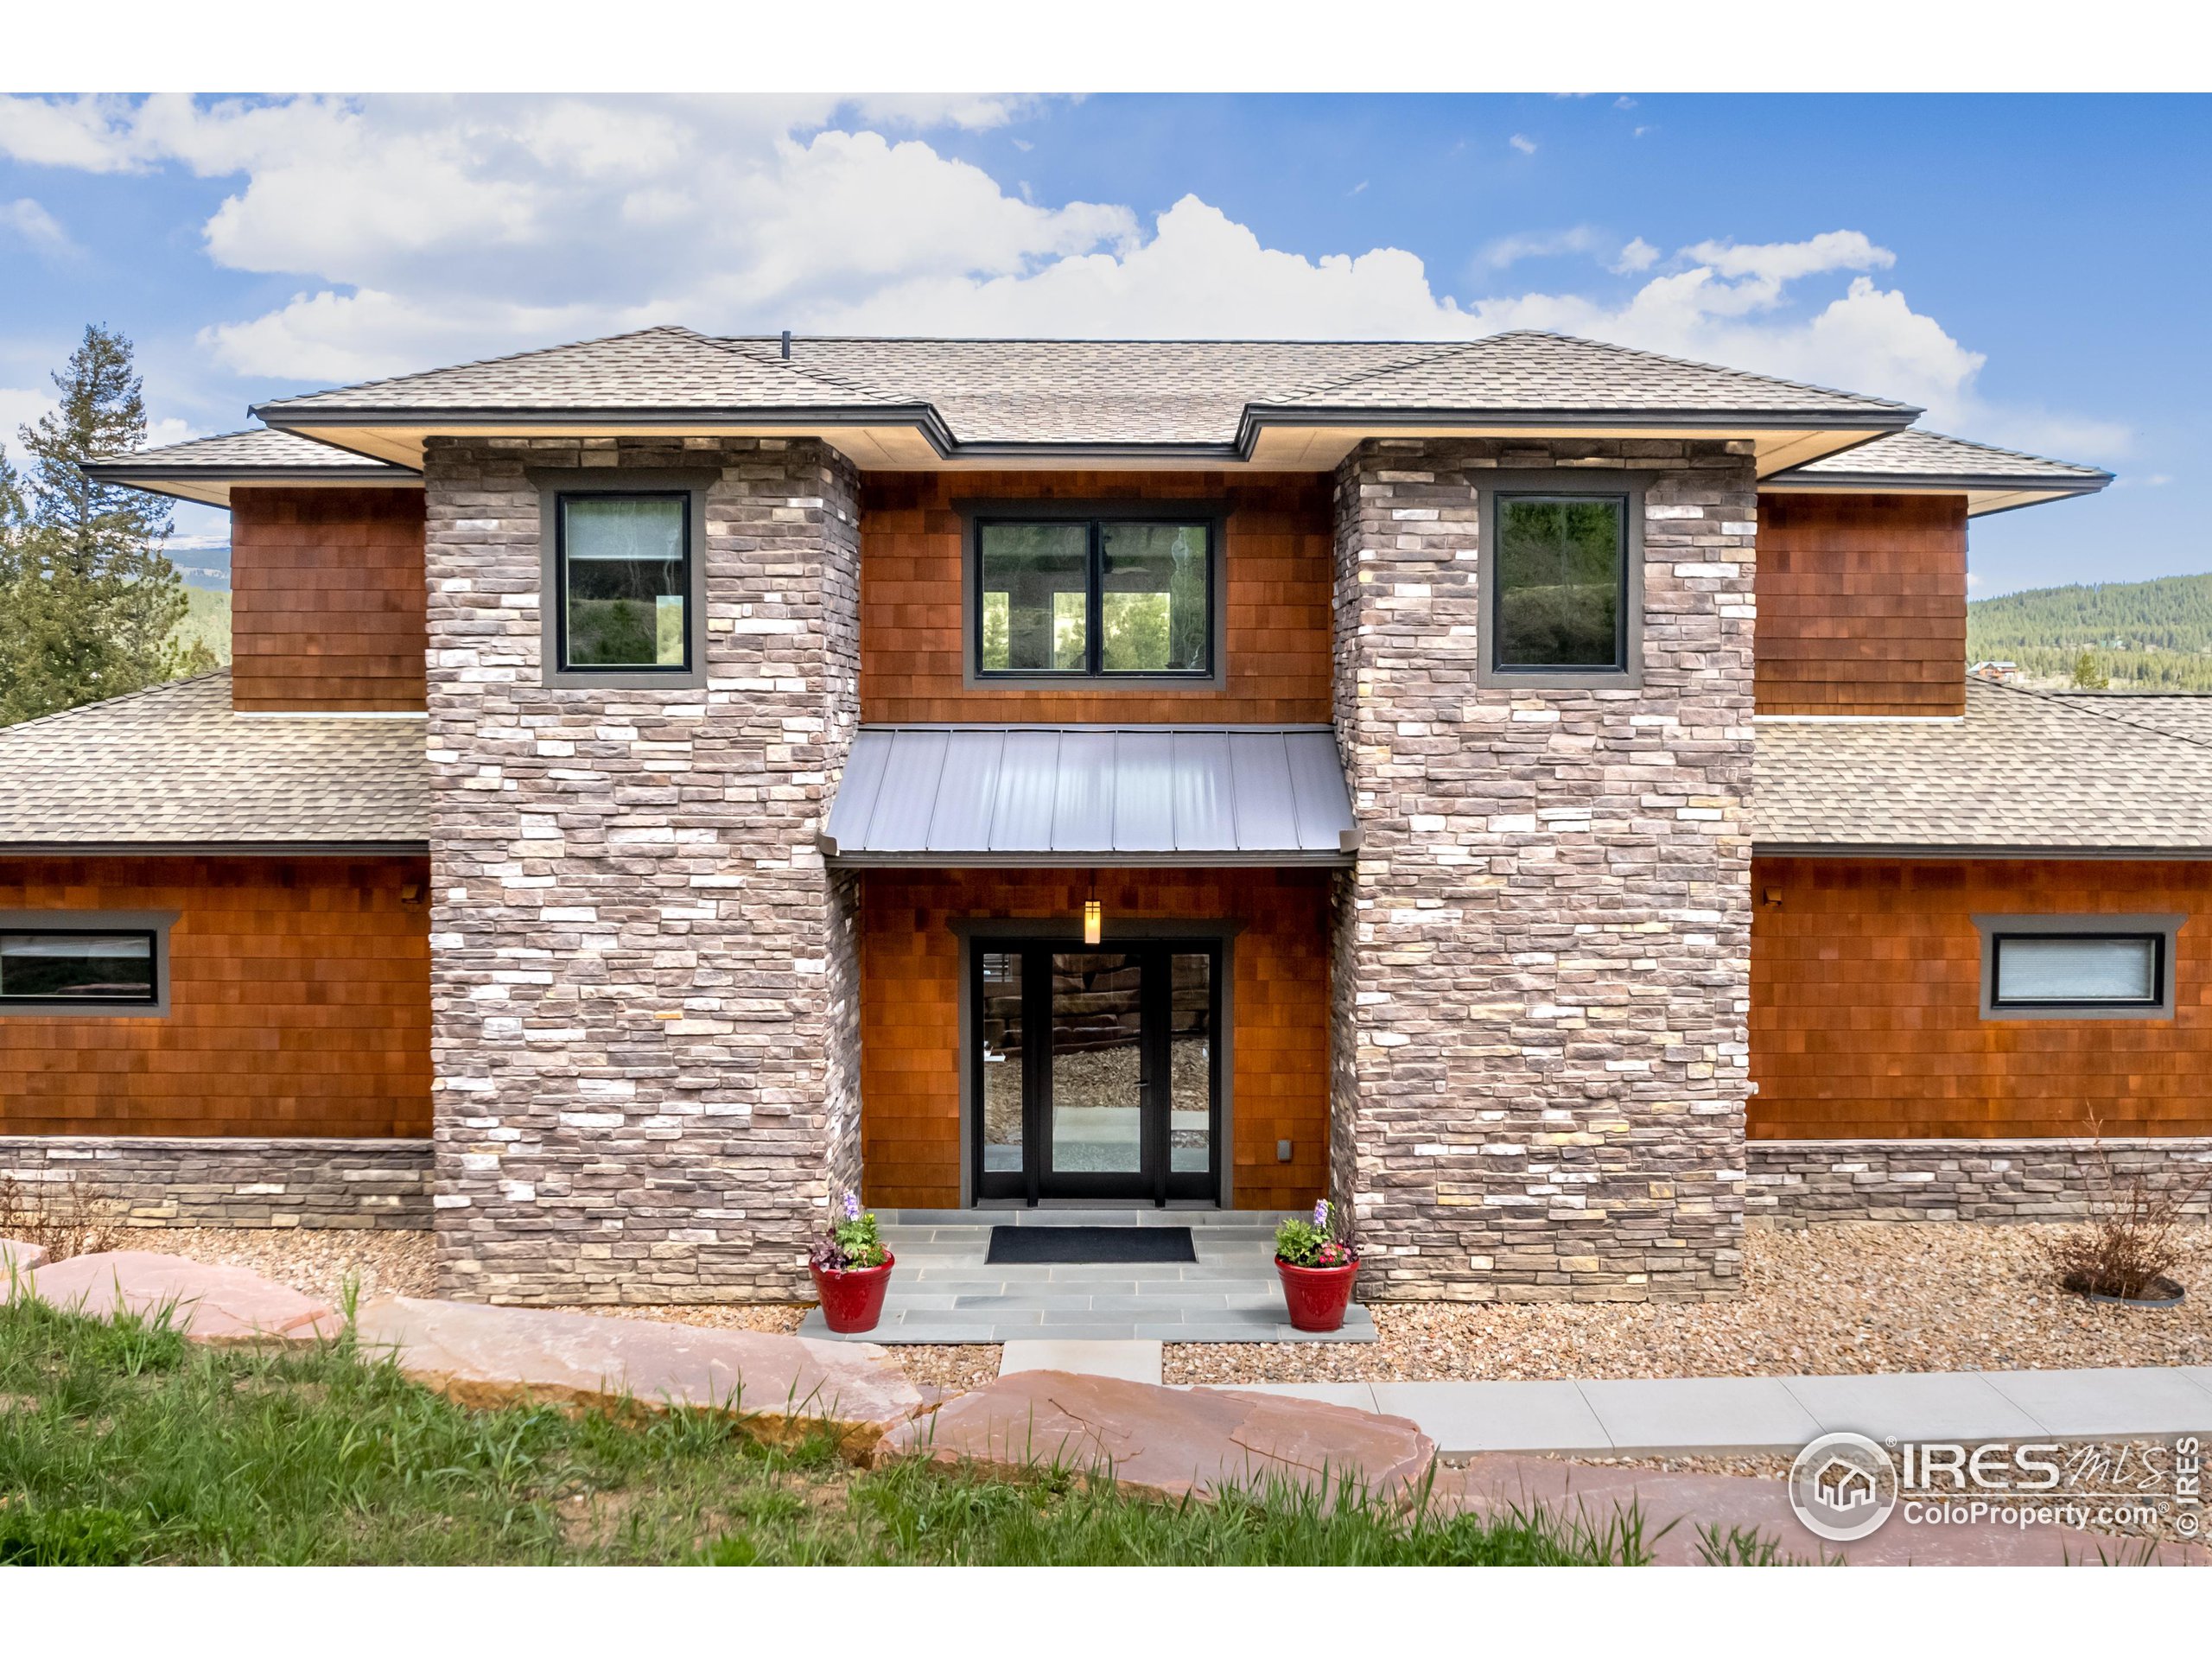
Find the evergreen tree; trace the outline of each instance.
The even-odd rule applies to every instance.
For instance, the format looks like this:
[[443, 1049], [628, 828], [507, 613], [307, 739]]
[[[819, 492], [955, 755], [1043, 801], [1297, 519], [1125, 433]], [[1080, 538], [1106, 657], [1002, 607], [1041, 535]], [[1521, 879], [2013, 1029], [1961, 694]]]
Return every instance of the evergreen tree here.
[[130, 340], [94, 324], [54, 382], [60, 398], [57, 408], [18, 431], [28, 461], [28, 477], [0, 480], [0, 724], [124, 694], [209, 664], [174, 644], [173, 631], [188, 607], [176, 570], [164, 551], [172, 521], [166, 503], [142, 492], [97, 483], [83, 473], [80, 463], [128, 454], [143, 445], [146, 429], [141, 381], [133, 370]]
[[2102, 690], [2109, 688], [2110, 677], [2100, 669], [2095, 658], [2088, 650], [2083, 648], [2075, 659], [2071, 672], [2071, 684], [2077, 690]]

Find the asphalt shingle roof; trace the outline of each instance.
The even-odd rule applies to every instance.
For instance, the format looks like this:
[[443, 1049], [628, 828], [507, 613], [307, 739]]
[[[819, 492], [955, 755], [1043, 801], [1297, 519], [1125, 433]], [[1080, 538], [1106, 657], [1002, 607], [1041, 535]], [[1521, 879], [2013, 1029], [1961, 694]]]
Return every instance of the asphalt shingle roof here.
[[1769, 485], [1807, 479], [1843, 477], [1912, 480], [1917, 479], [1969, 479], [2012, 483], [2101, 487], [2112, 475], [2099, 468], [2028, 454], [1914, 428], [1880, 437], [1853, 448], [1782, 472], [1768, 480]]
[[231, 675], [224, 671], [0, 728], [0, 847], [96, 845], [410, 843], [429, 839], [429, 785], [424, 722], [414, 718], [238, 715], [231, 707]]
[[2212, 696], [2042, 693], [1970, 678], [1962, 722], [1761, 721], [1756, 731], [1754, 840], [1763, 849], [1804, 846], [1974, 849], [2022, 852], [2212, 849]]
[[1913, 412], [1906, 405], [1560, 335], [1519, 332], [1458, 342], [1376, 342], [912, 340], [840, 337], [797, 339], [786, 360], [778, 338], [714, 338], [669, 327], [276, 401], [257, 412], [282, 421], [461, 411], [934, 409], [960, 443], [1231, 443], [1248, 405], [1305, 411], [1726, 415], [1834, 423], [1894, 422]]

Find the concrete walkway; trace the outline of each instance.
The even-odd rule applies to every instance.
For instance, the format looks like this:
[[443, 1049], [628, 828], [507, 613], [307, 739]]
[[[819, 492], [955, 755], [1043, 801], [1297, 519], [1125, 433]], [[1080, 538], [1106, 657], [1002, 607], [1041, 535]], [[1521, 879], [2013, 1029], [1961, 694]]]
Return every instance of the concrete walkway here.
[[[1043, 1339], [1101, 1341], [1147, 1339], [1181, 1343], [1375, 1342], [1378, 1335], [1367, 1309], [1354, 1304], [1340, 1332], [1299, 1332], [1288, 1326], [1271, 1243], [1278, 1217], [1270, 1212], [1146, 1207], [1025, 1208], [878, 1211], [884, 1238], [897, 1260], [880, 1325], [855, 1339], [891, 1344], [983, 1344]], [[1196, 1262], [1072, 1265], [992, 1264], [984, 1260], [993, 1226], [1190, 1227]], [[805, 1315], [798, 1334], [835, 1339], [817, 1308]]]
[[1821, 1433], [1852, 1430], [1880, 1440], [2089, 1441], [2212, 1433], [2212, 1367], [1770, 1377], [1532, 1382], [1433, 1382], [1244, 1385], [1255, 1389], [1412, 1419], [1448, 1457], [1491, 1452], [1534, 1452], [1589, 1456], [1793, 1454]]

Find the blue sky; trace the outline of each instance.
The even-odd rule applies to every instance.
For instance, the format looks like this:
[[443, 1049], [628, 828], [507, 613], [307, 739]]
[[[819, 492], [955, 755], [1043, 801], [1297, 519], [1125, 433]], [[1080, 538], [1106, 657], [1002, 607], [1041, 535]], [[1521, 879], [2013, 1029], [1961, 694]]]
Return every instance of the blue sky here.
[[[1972, 539], [1975, 591], [2212, 569], [2212, 549], [2195, 510], [2212, 352], [2202, 275], [2212, 257], [2212, 100], [2158, 98], [1719, 97], [1601, 96], [580, 99], [0, 100], [0, 435], [32, 412], [85, 321], [101, 319], [135, 337], [161, 437], [236, 429], [256, 398], [669, 320], [710, 329], [1452, 338], [1516, 325], [1554, 327], [1921, 402], [1939, 429], [2113, 468], [2123, 482], [2102, 496], [1978, 521]], [[221, 515], [182, 510], [181, 530], [219, 539]]]

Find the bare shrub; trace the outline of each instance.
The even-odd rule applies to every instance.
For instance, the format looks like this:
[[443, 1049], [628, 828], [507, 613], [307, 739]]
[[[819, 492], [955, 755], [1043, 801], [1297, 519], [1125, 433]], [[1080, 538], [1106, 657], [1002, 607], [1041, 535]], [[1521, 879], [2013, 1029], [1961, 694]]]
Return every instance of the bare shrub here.
[[116, 1207], [93, 1183], [69, 1176], [61, 1181], [28, 1187], [11, 1176], [0, 1175], [0, 1237], [39, 1246], [53, 1262], [112, 1250], [119, 1241], [113, 1218]]
[[2093, 1145], [2086, 1167], [2088, 1220], [2046, 1247], [2050, 1262], [2067, 1290], [2134, 1300], [2162, 1299], [2185, 1249], [2183, 1230], [2194, 1221], [2187, 1211], [2212, 1183], [2212, 1166], [2199, 1173], [2155, 1179], [2144, 1169], [2120, 1170], [2101, 1139], [2099, 1123], [2094, 1117], [2086, 1125]]

